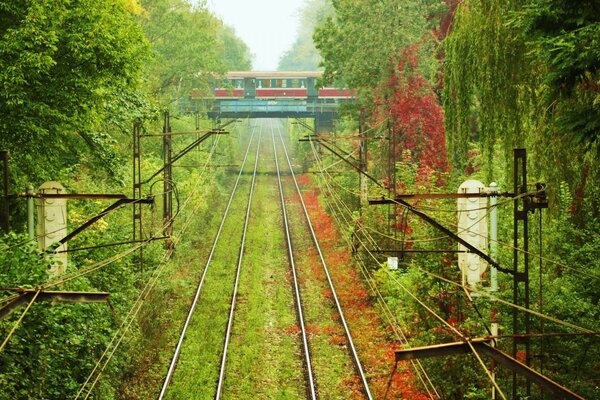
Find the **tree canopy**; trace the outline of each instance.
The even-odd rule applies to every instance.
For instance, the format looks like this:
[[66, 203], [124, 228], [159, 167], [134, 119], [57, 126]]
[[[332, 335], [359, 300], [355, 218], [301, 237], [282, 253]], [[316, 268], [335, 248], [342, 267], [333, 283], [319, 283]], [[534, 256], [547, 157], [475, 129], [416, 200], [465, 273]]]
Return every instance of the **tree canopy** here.
[[99, 123], [111, 117], [109, 113], [128, 113], [130, 108], [135, 105], [144, 62], [148, 56], [148, 46], [142, 32], [131, 16], [140, 10], [123, 0], [80, 0], [67, 3], [51, 1], [19, 0], [0, 2], [0, 70], [0, 111], [3, 116], [0, 122], [0, 148], [11, 151], [13, 160], [23, 174], [36, 175], [42, 179], [48, 179], [62, 169], [76, 162], [87, 149], [109, 163], [111, 158], [105, 149], [110, 143], [106, 135], [99, 133]]
[[309, 71], [318, 70], [321, 58], [316, 48], [312, 37], [316, 26], [322, 23], [326, 18], [332, 14], [332, 7], [331, 0], [308, 0], [303, 6], [300, 16], [300, 22], [299, 27], [295, 41], [290, 49], [284, 53], [279, 62], [278, 69], [284, 71]]

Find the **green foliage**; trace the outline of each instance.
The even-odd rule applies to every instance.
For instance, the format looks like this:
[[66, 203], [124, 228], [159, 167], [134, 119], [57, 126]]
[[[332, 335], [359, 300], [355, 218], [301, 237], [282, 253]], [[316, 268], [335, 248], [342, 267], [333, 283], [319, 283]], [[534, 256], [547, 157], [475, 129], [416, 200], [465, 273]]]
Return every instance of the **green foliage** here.
[[[136, 0], [0, 1], [0, 122], [0, 149], [11, 151], [11, 192], [23, 192], [26, 184], [38, 185], [46, 180], [60, 180], [70, 193], [129, 193], [132, 179], [130, 165], [122, 160], [131, 155], [131, 128], [133, 120], [146, 120], [148, 129], [160, 131], [160, 127], [150, 125], [158, 114], [152, 96], [161, 91], [167, 100], [178, 93], [187, 96], [193, 80], [200, 78], [206, 83], [211, 75], [231, 67], [250, 67], [247, 49], [232, 31], [202, 7], [193, 7], [186, 2], [166, 1], [145, 2], [146, 10]], [[57, 304], [35, 302], [0, 355], [0, 399], [73, 399], [139, 294], [140, 285], [158, 265], [165, 251], [159, 241], [145, 247], [146, 272], [141, 275], [135, 257], [124, 257], [91, 274], [52, 288], [59, 290], [110, 292], [110, 304]], [[4, 289], [37, 287], [50, 279], [47, 272], [53, 262], [51, 257], [41, 257], [35, 245], [20, 234], [11, 234], [0, 239], [0, 289], [4, 299], [11, 293]], [[126, 338], [108, 366], [93, 395], [97, 398], [119, 398], [120, 381], [145, 344], [142, 334], [148, 322], [134, 320]], [[129, 208], [123, 208], [105, 217], [70, 242], [69, 249], [128, 241], [131, 236], [131, 214]], [[181, 197], [190, 196], [196, 210], [207, 211], [211, 190], [218, 186], [212, 179], [202, 178], [189, 169], [173, 171]], [[73, 273], [121, 252], [125, 247], [105, 247], [70, 253], [68, 273]], [[107, 207], [106, 201], [69, 201], [69, 227], [70, 231]], [[162, 163], [158, 142], [149, 140], [143, 143], [143, 174], [157, 170]], [[145, 235], [157, 235], [162, 224], [158, 209], [144, 206]], [[13, 229], [23, 230], [24, 201], [11, 201]], [[0, 322], [0, 336], [4, 339], [22, 312], [22, 308]], [[209, 153], [200, 150], [187, 156], [191, 164], [202, 164]], [[173, 121], [173, 127], [194, 130], [194, 122], [189, 118], [184, 121]], [[180, 218], [190, 217], [189, 210], [181, 212]], [[163, 89], [155, 82], [166, 82]], [[193, 138], [182, 139], [188, 144]]]
[[11, 150], [14, 167], [26, 175], [46, 180], [66, 165], [75, 162], [87, 152], [98, 155], [105, 160], [104, 168], [114, 172], [117, 164], [102, 154], [104, 150], [110, 148], [110, 142], [106, 142], [103, 137], [94, 133], [108, 113], [109, 105], [113, 112], [124, 112], [119, 99], [134, 95], [147, 51], [146, 44], [124, 1], [98, 1], [80, 0], [67, 3], [63, 2], [18, 0], [0, 3], [0, 69], [4, 72], [0, 77], [0, 112], [3, 117], [0, 123], [0, 148]]
[[251, 63], [248, 48], [235, 34], [232, 28], [226, 26], [209, 11], [203, 4], [193, 5], [185, 0], [144, 0], [140, 2], [144, 9], [140, 19], [143, 30], [152, 47], [154, 56], [148, 68], [147, 84], [149, 93], [163, 106], [175, 100], [189, 96], [192, 88], [199, 89], [203, 92], [208, 92], [211, 80], [217, 75], [226, 72], [228, 68], [243, 69], [249, 68]]
[[548, 68], [543, 81], [550, 89], [547, 101], [549, 105], [555, 102], [553, 109], [558, 129], [579, 143], [596, 142], [600, 139], [600, 6], [597, 1], [586, 1], [576, 7], [566, 0], [532, 0], [516, 19], [515, 24], [522, 29], [528, 43], [541, 63]]
[[223, 63], [226, 70], [229, 71], [244, 71], [252, 69], [252, 56], [249, 47], [238, 37], [237, 37], [234, 29], [226, 25], [222, 25], [219, 32], [219, 39], [218, 46], [220, 50], [220, 59]]
[[50, 259], [46, 258], [40, 258], [37, 252], [37, 243], [30, 241], [27, 236], [11, 233], [0, 238], [0, 289], [20, 287], [35, 288], [47, 280], [47, 273], [52, 263]]
[[[444, 104], [449, 148], [453, 165], [461, 170], [467, 163], [469, 141], [477, 142], [485, 161], [483, 165], [486, 179], [504, 179], [493, 175], [493, 169], [499, 157], [505, 160], [506, 169], [510, 171], [513, 147], [528, 147], [535, 167], [529, 170], [549, 184], [551, 197], [555, 198], [560, 182], [569, 182], [571, 192], [585, 193], [585, 198], [595, 191], [586, 183], [591, 176], [597, 179], [599, 171], [590, 160], [598, 156], [598, 148], [595, 144], [599, 125], [598, 68], [600, 61], [597, 43], [599, 35], [597, 5], [586, 7], [574, 7], [566, 1], [534, 0], [524, 2], [505, 0], [490, 3], [478, 0], [469, 0], [461, 3], [456, 13], [452, 32], [446, 41]], [[574, 211], [578, 214], [583, 208], [584, 199], [575, 197]], [[500, 144], [504, 150], [497, 153], [496, 144]]]
[[313, 71], [318, 69], [321, 59], [312, 38], [316, 26], [322, 23], [326, 17], [331, 16], [333, 11], [331, 3], [331, 0], [310, 0], [305, 3], [301, 12], [299, 28], [297, 34], [296, 40], [290, 49], [284, 53], [279, 62], [278, 70], [287, 71]]
[[446, 41], [444, 103], [449, 151], [452, 163], [460, 169], [465, 166], [469, 140], [475, 140], [480, 143], [489, 166], [493, 159], [495, 141], [499, 141], [505, 146], [507, 157], [512, 148], [524, 146], [529, 123], [527, 119], [537, 111], [535, 87], [537, 80], [535, 71], [530, 66], [532, 61], [527, 55], [528, 50], [516, 29], [506, 24], [508, 17], [521, 8], [522, 2], [510, 0], [488, 2], [477, 0], [468, 0], [461, 3], [455, 15], [454, 29]]
[[[342, 82], [352, 88], [375, 88], [387, 82], [401, 55], [401, 50], [409, 45], [426, 39], [430, 26], [427, 17], [429, 9], [433, 4], [439, 5], [439, 2], [427, 0], [413, 1], [404, 0], [400, 1], [387, 0], [375, 2], [365, 1], [337, 0], [332, 2], [336, 14], [329, 17], [317, 27], [314, 37], [314, 41], [323, 59], [322, 65], [325, 69], [325, 81], [330, 82]], [[421, 65], [425, 72], [425, 76], [431, 77], [434, 69], [430, 52]]]
[[[73, 397], [87, 376], [118, 323], [105, 304], [54, 304], [37, 301], [31, 308], [0, 355], [0, 383], [3, 388], [0, 399], [25, 399], [32, 398], [61, 399]], [[50, 257], [40, 257], [35, 248], [22, 236], [12, 235], [4, 238], [0, 274], [2, 287], [37, 287], [48, 280], [47, 272], [52, 263]], [[63, 290], [88, 291], [99, 288], [111, 291], [111, 302], [116, 312], [121, 312], [131, 298], [133, 273], [129, 262], [119, 262], [111, 266], [110, 273], [97, 275], [92, 279], [83, 279], [58, 288]], [[0, 321], [0, 335], [5, 338], [23, 310], [22, 306], [8, 317]], [[120, 356], [115, 363], [105, 373], [115, 373], [124, 359]], [[72, 262], [67, 272], [76, 271]]]

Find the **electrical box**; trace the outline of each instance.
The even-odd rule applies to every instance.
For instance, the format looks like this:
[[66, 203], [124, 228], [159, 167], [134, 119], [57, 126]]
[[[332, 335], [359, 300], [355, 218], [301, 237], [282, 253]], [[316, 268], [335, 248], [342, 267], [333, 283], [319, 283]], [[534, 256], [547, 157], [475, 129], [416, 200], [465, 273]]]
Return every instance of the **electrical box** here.
[[[56, 198], [43, 198], [36, 199], [37, 211], [37, 228], [38, 248], [43, 251], [53, 244], [64, 238], [67, 234], [67, 200]], [[42, 195], [47, 194], [65, 194], [65, 189], [59, 182], [49, 181], [41, 185], [38, 189], [38, 194]], [[67, 267], [67, 252], [55, 254], [56, 264], [50, 272], [54, 276], [59, 275], [65, 272]], [[58, 252], [67, 250], [67, 245], [63, 244], [55, 250]]]
[[[487, 207], [487, 197], [469, 197], [467, 198], [459, 198], [457, 202], [458, 216], [458, 236], [482, 252], [487, 253], [488, 234]], [[477, 255], [469, 252], [467, 248], [460, 243], [457, 250], [462, 251], [458, 255], [458, 265], [462, 272], [462, 279], [463, 283], [473, 287], [480, 282], [482, 274], [486, 271], [487, 263]], [[485, 188], [484, 184], [476, 180], [468, 180], [459, 186], [458, 194], [479, 193], [484, 192]]]
[[398, 268], [398, 257], [388, 257], [387, 259], [387, 263], [389, 267], [390, 270], [397, 270]]

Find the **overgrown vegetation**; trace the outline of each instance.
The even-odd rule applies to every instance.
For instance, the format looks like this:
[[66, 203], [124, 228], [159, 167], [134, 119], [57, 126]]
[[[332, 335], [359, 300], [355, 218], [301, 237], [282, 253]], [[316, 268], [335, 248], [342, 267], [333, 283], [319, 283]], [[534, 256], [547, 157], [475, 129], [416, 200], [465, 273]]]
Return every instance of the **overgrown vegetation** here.
[[[551, 208], [539, 219], [539, 211], [530, 217], [531, 303], [533, 309], [598, 332], [598, 233], [592, 233], [597, 225], [600, 208], [597, 200], [598, 162], [598, 128], [599, 112], [598, 69], [600, 62], [598, 47], [600, 11], [595, 1], [576, 6], [562, 0], [494, 1], [463, 0], [425, 1], [333, 1], [334, 15], [315, 29], [314, 39], [323, 59], [325, 80], [359, 90], [359, 104], [346, 115], [346, 123], [339, 126], [342, 135], [356, 134], [357, 127], [368, 136], [369, 172], [392, 197], [396, 193], [433, 192], [453, 192], [464, 179], [498, 182], [503, 191], [512, 189], [512, 148], [526, 147], [529, 155], [529, 182], [547, 182]], [[476, 299], [477, 313], [465, 298], [463, 289], [447, 281], [460, 282], [460, 273], [451, 254], [402, 256], [400, 272], [389, 273], [360, 245], [357, 257], [366, 257], [375, 272], [384, 298], [396, 311], [401, 325], [409, 326], [413, 346], [456, 340], [457, 335], [411, 297], [413, 292], [449, 323], [471, 337], [487, 335], [485, 325], [490, 322], [491, 304], [485, 299]], [[380, 248], [433, 250], [454, 248], [455, 244], [399, 206], [359, 208], [356, 178], [337, 169], [326, 176], [340, 200], [350, 205], [351, 212], [342, 226], [359, 236], [372, 237]], [[597, 397], [597, 356], [592, 348], [596, 338], [563, 337], [532, 341], [533, 366], [588, 398]], [[477, 364], [461, 364], [465, 358], [443, 358], [425, 363], [443, 398], [487, 398], [490, 384]], [[512, 267], [512, 202], [500, 207], [499, 263]], [[453, 230], [456, 226], [455, 204], [447, 201], [420, 200], [413, 204]], [[548, 332], [574, 331], [533, 316], [533, 330]], [[511, 307], [500, 306], [501, 334], [512, 334]], [[512, 278], [501, 273], [499, 297], [512, 302]], [[502, 388], [510, 387], [510, 373], [501, 370], [498, 376]], [[358, 149], [359, 141], [349, 141], [344, 148], [350, 152]], [[510, 341], [502, 340], [500, 347], [511, 353]], [[371, 184], [371, 195], [380, 196], [381, 188]], [[337, 159], [324, 156], [324, 165], [334, 164]], [[557, 347], [564, 343], [566, 352]]]
[[[162, 131], [161, 111], [171, 108], [173, 130], [191, 131], [197, 127], [194, 116], [178, 115], [177, 100], [190, 97], [190, 89], [209, 90], [209, 79], [231, 68], [251, 68], [247, 45], [202, 5], [193, 5], [185, 0], [49, 1], [0, 1], [0, 111], [0, 149], [10, 151], [10, 192], [24, 192], [27, 184], [36, 187], [48, 179], [62, 182], [70, 193], [124, 193], [131, 197], [131, 132], [134, 121], [142, 121], [146, 134]], [[165, 318], [164, 304], [138, 310], [140, 317], [127, 318], [136, 301], [154, 274], [176, 275], [175, 266], [186, 263], [178, 258], [165, 271], [163, 242], [157, 241], [144, 246], [145, 270], [142, 275], [137, 257], [124, 254], [129, 246], [106, 247], [69, 253], [67, 276], [82, 275], [63, 284], [49, 274], [52, 256], [39, 256], [36, 244], [25, 235], [25, 199], [14, 199], [10, 201], [12, 233], [0, 238], [0, 287], [4, 304], [11, 296], [10, 288], [36, 288], [56, 282], [49, 290], [110, 291], [109, 304], [53, 304], [39, 301], [32, 305], [20, 325], [17, 321], [24, 307], [0, 322], [0, 333], [4, 342], [13, 326], [18, 327], [0, 352], [0, 399], [55, 399], [74, 398], [113, 337], [123, 331], [128, 332], [93, 390], [94, 398], [147, 398], [144, 385], [123, 387], [120, 381], [130, 379], [130, 370], [151, 381], [164, 372], [140, 372], [148, 361], [148, 334], [157, 328], [147, 320]], [[211, 155], [216, 163], [231, 163], [231, 139], [220, 139], [223, 155], [209, 153], [210, 144], [186, 156], [187, 167], [173, 170], [177, 184], [176, 209], [180, 211], [174, 228], [178, 251], [191, 248], [181, 232], [194, 214], [195, 229], [210, 220], [209, 204], [227, 175], [220, 172], [202, 173], [202, 167]], [[71, 250], [131, 240], [131, 210], [122, 206], [68, 243]], [[106, 200], [70, 200], [68, 214], [70, 232], [111, 204]], [[143, 138], [142, 168], [146, 176], [162, 166], [161, 140]], [[145, 238], [161, 235], [160, 195], [154, 207], [144, 206]], [[145, 194], [161, 195], [162, 182], [152, 182], [144, 187]], [[170, 290], [167, 282], [157, 285], [153, 299]], [[193, 137], [178, 137], [174, 141], [176, 147], [190, 144]], [[90, 273], [85, 272], [113, 256], [118, 259]], [[164, 295], [163, 300], [185, 302], [187, 297]], [[119, 325], [131, 320], [125, 331]], [[201, 129], [210, 125], [202, 120]]]
[[[323, 82], [353, 89], [360, 95], [355, 105], [344, 109], [335, 134], [367, 136], [368, 171], [379, 184], [370, 184], [371, 196], [454, 191], [464, 179], [498, 182], [502, 191], [512, 191], [512, 148], [526, 147], [529, 155], [529, 182], [547, 182], [550, 210], [530, 215], [531, 309], [553, 317], [552, 321], [531, 317], [534, 332], [575, 333], [562, 322], [600, 331], [600, 201], [600, 163], [600, 6], [597, 1], [537, 0], [333, 0], [311, 0], [306, 2], [297, 43], [281, 60], [279, 69], [324, 69]], [[47, 180], [61, 181], [70, 193], [131, 193], [131, 127], [140, 121], [146, 134], [162, 132], [162, 112], [171, 110], [173, 131], [196, 130], [195, 116], [180, 113], [178, 108], [193, 96], [209, 93], [211, 80], [228, 70], [252, 68], [248, 47], [201, 2], [177, 0], [0, 0], [0, 150], [10, 151], [10, 192], [20, 193]], [[14, 288], [33, 289], [52, 283], [51, 290], [111, 292], [109, 304], [56, 304], [36, 302], [19, 322], [26, 305], [1, 321], [0, 399], [74, 399], [110, 342], [126, 331], [94, 387], [94, 399], [155, 397], [181, 320], [199, 268], [191, 262], [205, 253], [207, 247], [182, 235], [185, 228], [214, 232], [215, 210], [231, 181], [225, 169], [203, 172], [204, 163], [235, 164], [237, 151], [233, 138], [220, 138], [218, 152], [210, 153], [211, 140], [186, 156], [186, 165], [175, 168], [177, 221], [175, 231], [176, 250], [171, 263], [165, 263], [166, 247], [159, 241], [144, 245], [145, 272], [140, 271], [139, 252], [127, 254], [124, 247], [104, 247], [71, 252], [65, 282], [48, 273], [55, 261], [26, 236], [25, 199], [10, 198], [12, 232], [0, 238], [0, 306], [10, 301]], [[311, 197], [327, 233], [332, 221], [321, 212], [325, 204], [349, 247], [336, 247], [338, 234], [323, 238], [346, 272], [351, 251], [372, 298], [404, 332], [410, 346], [425, 345], [488, 335], [486, 327], [497, 310], [501, 335], [512, 335], [511, 306], [488, 301], [485, 293], [471, 301], [464, 295], [452, 241], [399, 205], [361, 207], [356, 175], [336, 159], [296, 144], [302, 169], [326, 167], [320, 203]], [[532, 366], [587, 398], [598, 398], [600, 349], [595, 335], [532, 338]], [[316, 306], [308, 314], [313, 330], [314, 348], [326, 398], [361, 396], [334, 323], [335, 318]], [[488, 399], [490, 383], [476, 359], [459, 356], [426, 360], [424, 368], [442, 399]], [[226, 308], [225, 288], [216, 283], [200, 314], [200, 323], [211, 326], [203, 340], [191, 337], [191, 344], [202, 343], [204, 353], [181, 361], [182, 371], [172, 396], [187, 397], [186, 371], [200, 369], [205, 383], [214, 381], [222, 331], [213, 310]], [[69, 243], [72, 250], [130, 240], [131, 210], [124, 207], [108, 215]], [[157, 195], [157, 204], [143, 209], [145, 238], [162, 235], [161, 194], [163, 184], [158, 178], [144, 187], [145, 194]], [[512, 266], [512, 201], [501, 202], [498, 263]], [[109, 205], [103, 199], [69, 201], [70, 231]], [[421, 200], [413, 204], [453, 230], [456, 226], [454, 201]], [[160, 139], [145, 137], [143, 144], [143, 174], [160, 169], [163, 163]], [[308, 303], [325, 296], [320, 285], [307, 280], [318, 274], [307, 251], [303, 267]], [[398, 271], [389, 271], [385, 258], [374, 250], [450, 250], [443, 253], [401, 254]], [[236, 370], [246, 374], [249, 361], [264, 356], [248, 346], [234, 362]], [[498, 298], [512, 302], [512, 276], [500, 274]], [[383, 392], [382, 367], [373, 356], [369, 353], [376, 389]], [[508, 392], [512, 376], [505, 368], [496, 374], [501, 387]], [[246, 381], [233, 396], [247, 397], [259, 392]], [[356, 296], [358, 310], [367, 304], [367, 293], [347, 291], [346, 297]], [[350, 153], [358, 150], [359, 139], [336, 142]], [[356, 325], [369, 328], [379, 321], [355, 314]], [[183, 148], [195, 139], [192, 135], [174, 138], [175, 148]], [[386, 344], [397, 340], [392, 331], [377, 338]], [[281, 336], [289, 346], [295, 333], [292, 327]], [[502, 338], [498, 346], [510, 354], [511, 340]], [[258, 227], [256, 240], [270, 237], [264, 227]], [[340, 360], [339, 370], [331, 369], [325, 360]], [[265, 333], [249, 322], [253, 338]], [[132, 308], [138, 298], [148, 299], [141, 309]], [[224, 271], [232, 267], [225, 257], [218, 266]], [[196, 395], [205, 396], [212, 388], [205, 384]], [[282, 387], [282, 397], [301, 391]], [[282, 372], [291, 378], [291, 359]], [[253, 275], [248, 290], [260, 287]], [[267, 301], [247, 309], [253, 314]], [[208, 128], [210, 121], [200, 120], [200, 128]], [[417, 390], [405, 395], [421, 396], [425, 392]], [[305, 134], [293, 125], [293, 135]], [[152, 281], [153, 291], [142, 291]], [[536, 388], [531, 398], [542, 397]]]

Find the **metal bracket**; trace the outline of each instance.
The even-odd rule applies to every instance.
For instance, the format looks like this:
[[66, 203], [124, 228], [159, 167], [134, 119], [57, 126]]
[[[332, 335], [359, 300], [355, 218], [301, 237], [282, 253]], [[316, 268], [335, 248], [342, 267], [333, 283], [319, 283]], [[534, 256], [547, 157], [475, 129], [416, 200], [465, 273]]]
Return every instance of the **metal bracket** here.
[[[64, 303], [79, 303], [83, 302], [88, 303], [98, 303], [107, 301], [110, 293], [106, 292], [81, 292], [59, 291], [40, 291], [35, 301], [42, 301]], [[37, 289], [14, 289], [14, 291], [21, 294], [0, 308], [0, 319], [4, 318], [14, 312], [18, 307], [31, 301], [38, 291]]]
[[467, 342], [456, 342], [415, 348], [396, 351], [395, 356], [396, 362], [404, 360], [409, 360], [427, 357], [432, 357], [461, 354], [467, 354], [471, 352], [471, 346], [478, 352], [485, 354], [500, 364], [510, 369], [515, 373], [524, 376], [530, 381], [537, 384], [544, 390], [559, 399], [566, 399], [583, 400], [583, 398], [566, 388], [553, 381], [544, 375], [536, 371], [512, 357], [496, 348], [489, 345], [491, 339], [483, 338], [471, 339]]
[[154, 204], [154, 198], [140, 199], [128, 199], [120, 199], [108, 207], [97, 215], [93, 217], [77, 228], [69, 234], [56, 243], [60, 244], [64, 244], [96, 222], [112, 211], [124, 204]]

